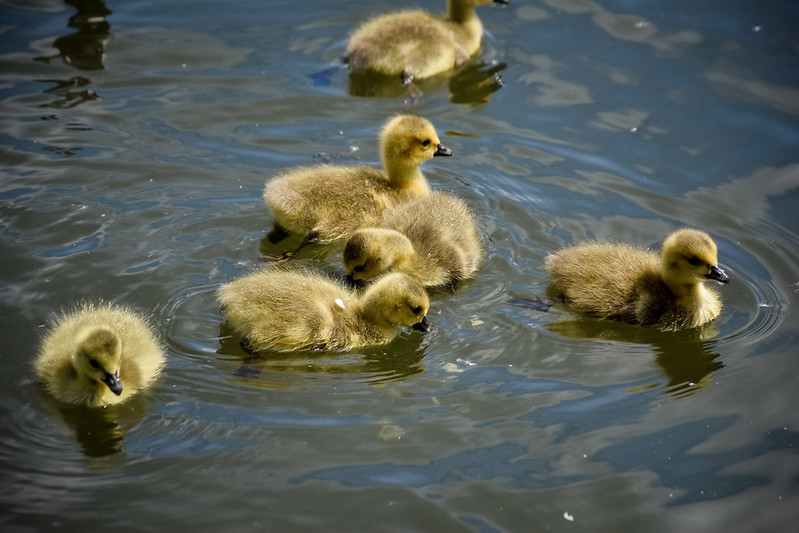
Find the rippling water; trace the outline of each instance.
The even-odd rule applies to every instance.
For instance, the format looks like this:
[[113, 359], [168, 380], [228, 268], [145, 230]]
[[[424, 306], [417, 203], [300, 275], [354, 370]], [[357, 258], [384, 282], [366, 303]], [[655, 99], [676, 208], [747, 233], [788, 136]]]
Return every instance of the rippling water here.
[[[605, 531], [792, 531], [799, 520], [799, 463], [797, 341], [799, 150], [799, 7], [791, 1], [663, 2], [548, 0], [479, 8], [487, 32], [481, 57], [458, 73], [428, 81], [416, 102], [373, 80], [351, 80], [339, 63], [350, 31], [370, 15], [398, 8], [394, 1], [204, 2], [0, 1], [0, 162], [0, 232], [3, 349], [0, 379], [0, 523], [5, 531], [69, 528], [251, 530]], [[431, 306], [432, 333], [407, 332], [387, 346], [343, 354], [300, 353], [250, 357], [223, 324], [214, 295], [217, 286], [257, 267], [271, 219], [260, 198], [264, 180], [286, 167], [321, 160], [378, 162], [376, 134], [385, 118], [400, 111], [428, 116], [456, 156], [424, 164], [430, 183], [465, 198], [477, 213], [489, 249], [480, 276], [453, 295], [436, 295]], [[720, 263], [734, 280], [723, 288], [724, 314], [706, 329], [675, 334], [581, 318], [559, 308], [546, 313], [510, 304], [511, 298], [535, 298], [546, 290], [543, 260], [549, 251], [589, 238], [607, 238], [656, 247], [668, 232], [683, 225], [703, 228], [718, 242]], [[153, 390], [126, 405], [91, 411], [57, 405], [39, 390], [30, 363], [50, 314], [80, 299], [97, 297], [150, 311], [168, 347], [168, 366]], [[296, 262], [336, 271], [340, 245], [306, 248]]]

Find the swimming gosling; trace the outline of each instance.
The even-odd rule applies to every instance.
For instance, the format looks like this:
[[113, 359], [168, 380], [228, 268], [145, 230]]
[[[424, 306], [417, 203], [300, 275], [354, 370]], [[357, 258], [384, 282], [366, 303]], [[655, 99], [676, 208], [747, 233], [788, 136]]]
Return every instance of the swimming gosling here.
[[242, 277], [220, 287], [218, 297], [229, 323], [243, 338], [242, 345], [254, 351], [271, 350], [287, 351], [304, 349], [345, 351], [360, 347], [387, 343], [395, 337], [400, 326], [412, 327], [425, 332], [430, 330], [425, 316], [429, 308], [429, 298], [424, 288], [412, 278], [402, 273], [393, 273], [379, 279], [360, 295], [320, 274], [309, 271], [288, 271], [273, 266]]
[[165, 363], [163, 348], [147, 320], [130, 309], [105, 303], [84, 303], [75, 309], [57, 317], [43, 340], [34, 364], [36, 372], [48, 392], [61, 402], [96, 407], [120, 403], [144, 389], [157, 377]]
[[545, 263], [551, 282], [550, 293], [561, 296], [576, 310], [596, 317], [623, 321], [635, 324], [657, 324], [661, 330], [670, 331], [701, 326], [719, 316], [722, 308], [721, 300], [714, 289], [706, 286], [706, 281], [729, 282], [729, 277], [717, 265], [717, 246], [709, 235], [701, 231], [683, 228], [665, 238], [660, 256], [650, 251], [622, 244], [591, 243], [570, 247], [547, 256]]
[[482, 263], [483, 243], [474, 216], [465, 203], [457, 197], [438, 191], [433, 191], [427, 197], [406, 204], [394, 212], [387, 212], [380, 227], [363, 228], [355, 232], [346, 242], [343, 252], [343, 264], [348, 275], [357, 280], [369, 279], [388, 270], [403, 272], [413, 277], [426, 287], [434, 287], [455, 284], [474, 275]]
[[373, 72], [390, 76], [395, 75], [400, 76], [403, 83], [408, 83], [415, 78], [419, 79], [428, 77], [447, 71], [464, 63], [479, 50], [483, 31], [482, 23], [475, 13], [475, 6], [492, 2], [508, 4], [509, 0], [447, 0], [447, 17], [433, 15], [423, 10], [409, 10], [378, 16], [367, 21], [353, 33], [348, 44], [346, 59], [352, 72]]
[[267, 182], [262, 196], [274, 217], [275, 228], [269, 235], [270, 241], [277, 242], [289, 232], [299, 233], [305, 236], [303, 243], [334, 240], [347, 237], [358, 228], [378, 223], [385, 209], [390, 209], [410, 199], [426, 196], [431, 190], [418, 165], [436, 156], [451, 156], [451, 150], [442, 145], [433, 125], [424, 118], [411, 115], [399, 115], [388, 120], [382, 130], [380, 137], [380, 147], [384, 169], [362, 166], [321, 165], [296, 168]]

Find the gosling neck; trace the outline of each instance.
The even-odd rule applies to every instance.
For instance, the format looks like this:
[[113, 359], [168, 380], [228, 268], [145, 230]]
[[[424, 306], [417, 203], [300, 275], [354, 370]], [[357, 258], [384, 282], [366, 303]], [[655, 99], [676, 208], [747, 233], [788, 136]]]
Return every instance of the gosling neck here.
[[361, 330], [366, 331], [370, 330], [375, 331], [380, 331], [382, 335], [390, 335], [396, 330], [396, 326], [387, 322], [384, 316], [384, 308], [385, 303], [381, 299], [369, 294], [369, 290], [361, 299], [357, 308], [356, 313], [361, 324]]
[[676, 297], [681, 299], [688, 298], [694, 298], [699, 297], [702, 293], [703, 283], [696, 279], [687, 279], [684, 275], [681, 276], [675, 265], [670, 264], [664, 261], [662, 266], [663, 270], [663, 279], [668, 288]]
[[426, 195], [430, 190], [429, 186], [418, 165], [410, 164], [405, 164], [389, 157], [384, 157], [384, 164], [388, 179], [394, 189], [419, 194]]
[[471, 1], [455, 0], [447, 0], [447, 18], [451, 21], [460, 24], [465, 24], [473, 21], [474, 20], [479, 20], [475, 12], [475, 6]]
[[80, 402], [90, 406], [96, 406], [103, 405], [103, 398], [105, 391], [109, 388], [103, 383], [99, 382], [85, 373], [75, 370], [75, 379], [73, 387]]

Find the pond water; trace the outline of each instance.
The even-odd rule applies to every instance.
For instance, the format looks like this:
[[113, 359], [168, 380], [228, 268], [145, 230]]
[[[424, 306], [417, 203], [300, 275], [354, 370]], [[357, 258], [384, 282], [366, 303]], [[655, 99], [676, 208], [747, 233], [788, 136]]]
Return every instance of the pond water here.
[[[0, 522], [4, 531], [93, 528], [312, 531], [794, 531], [799, 519], [799, 363], [797, 359], [799, 268], [799, 4], [790, 0], [755, 2], [542, 0], [480, 7], [486, 33], [480, 57], [458, 72], [423, 84], [415, 101], [389, 85], [352, 80], [340, 63], [349, 33], [367, 17], [399, 8], [395, 0], [197, 1], [0, 1], [0, 101], [2, 181], [0, 187], [2, 345], [0, 383]], [[430, 118], [453, 155], [423, 165], [431, 185], [463, 197], [477, 212], [488, 250], [479, 277], [454, 294], [432, 298], [429, 335], [407, 331], [389, 345], [342, 354], [272, 354], [249, 358], [223, 323], [214, 294], [216, 287], [259, 266], [272, 218], [260, 199], [264, 181], [284, 168], [318, 161], [378, 163], [376, 134], [387, 117], [403, 111]], [[686, 226], [704, 229], [718, 242], [720, 262], [733, 281], [720, 289], [726, 306], [719, 320], [700, 332], [669, 333], [577, 317], [562, 307], [546, 313], [509, 304], [510, 299], [543, 296], [547, 283], [542, 261], [548, 252], [592, 237], [657, 246], [671, 230]], [[42, 393], [30, 364], [51, 313], [88, 297], [134, 306], [152, 315], [168, 348], [168, 367], [151, 390], [126, 405], [98, 410], [64, 408]], [[306, 248], [295, 262], [332, 272], [339, 268], [340, 244]], [[444, 0], [406, 3], [443, 11]]]

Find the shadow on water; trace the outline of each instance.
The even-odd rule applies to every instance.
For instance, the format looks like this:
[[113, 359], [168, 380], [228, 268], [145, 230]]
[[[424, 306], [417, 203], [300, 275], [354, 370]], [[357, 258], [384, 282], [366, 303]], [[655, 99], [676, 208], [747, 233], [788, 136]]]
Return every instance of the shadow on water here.
[[304, 236], [294, 233], [290, 234], [277, 242], [272, 242], [271, 233], [266, 235], [259, 241], [259, 251], [262, 256], [279, 256], [287, 252], [293, 252], [295, 258], [304, 258], [311, 257], [315, 259], [321, 259], [327, 256], [331, 252], [334, 247], [329, 243], [322, 243], [304, 244], [303, 241]]
[[712, 352], [709, 348], [712, 344], [705, 342], [720, 334], [713, 322], [702, 327], [676, 332], [662, 332], [652, 327], [640, 326], [585, 317], [577, 319], [550, 323], [543, 325], [547, 330], [560, 336], [575, 339], [589, 339], [652, 345], [655, 355], [655, 361], [667, 377], [666, 392], [675, 397], [679, 397], [691, 394], [710, 383], [712, 373], [726, 366], [718, 359], [720, 354]]
[[[68, 24], [69, 28], [78, 28], [77, 32], [57, 38], [52, 44], [60, 53], [50, 56], [35, 57], [36, 61], [49, 62], [60, 57], [66, 65], [85, 71], [104, 69], [105, 45], [112, 37], [106, 16], [112, 13], [102, 0], [66, 0], [65, 3], [77, 9], [77, 13], [70, 17]], [[54, 79], [40, 79], [35, 81], [56, 84], [44, 92], [58, 97], [51, 102], [40, 106], [61, 109], [71, 108], [85, 102], [100, 99], [94, 90], [83, 88], [91, 83], [90, 79], [78, 76], [66, 80]]]
[[124, 437], [129, 432], [140, 422], [147, 412], [147, 402], [145, 396], [138, 395], [131, 398], [122, 404], [94, 408], [82, 406], [65, 405], [48, 398], [51, 404], [61, 419], [74, 433], [84, 455], [93, 458], [103, 458], [124, 455]]
[[68, 24], [69, 28], [78, 28], [77, 32], [57, 38], [51, 45], [59, 50], [58, 55], [37, 57], [36, 60], [49, 62], [53, 59], [61, 58], [65, 64], [81, 70], [97, 70], [104, 69], [105, 45], [111, 38], [110, 25], [105, 16], [112, 14], [103, 0], [65, 0], [65, 3], [77, 9], [77, 13], [70, 17]]
[[[234, 374], [233, 381], [265, 388], [294, 388], [308, 385], [307, 379], [314, 375], [346, 376], [350, 379], [361, 377], [363, 381], [376, 385], [399, 381], [424, 372], [426, 367], [422, 364], [426, 346], [423, 335], [416, 332], [404, 333], [387, 345], [361, 349], [357, 352], [298, 351], [288, 352], [269, 352], [249, 353], [242, 348], [239, 337], [226, 322], [220, 325], [220, 346], [216, 353], [241, 360], [241, 365]], [[298, 379], [286, 377], [292, 374]]]
[[348, 91], [352, 96], [367, 97], [395, 98], [404, 97], [411, 100], [423, 93], [436, 91], [448, 87], [451, 103], [462, 104], [474, 107], [486, 104], [490, 101], [492, 94], [504, 86], [500, 73], [506, 68], [506, 64], [495, 61], [488, 62], [480, 61], [468, 64], [448, 73], [412, 82], [412, 87], [404, 86], [398, 76], [388, 76], [372, 73], [350, 73]]
[[[394, 4], [353, 2], [274, 2], [208, 3], [188, 11], [186, 2], [4, 2], [4, 158], [2, 303], [5, 333], [0, 460], [3, 529], [36, 530], [102, 527], [144, 531], [171, 523], [217, 530], [270, 528], [368, 531], [377, 529], [514, 531], [527, 529], [638, 530], [789, 530], [797, 521], [799, 450], [795, 421], [797, 268], [797, 53], [789, 32], [795, 4], [780, 0], [764, 10], [739, 0], [722, 11], [700, 2], [671, 9], [641, 2], [619, 14], [598, 2], [512, 2], [513, 16], [487, 20], [483, 54], [427, 89], [415, 110], [443, 128], [457, 152], [429, 181], [473, 202], [487, 238], [487, 264], [468, 291], [436, 300], [433, 335], [405, 332], [389, 345], [343, 353], [246, 353], [224, 325], [214, 293], [218, 286], [259, 265], [259, 240], [271, 219], [258, 197], [267, 177], [310, 160], [321, 145], [331, 153], [356, 142], [377, 162], [375, 129], [387, 114], [401, 112], [405, 92], [390, 79], [396, 97], [368, 99], [348, 94], [349, 72], [327, 71], [316, 86], [306, 75], [337, 57], [356, 22]], [[502, 309], [513, 292], [543, 293], [545, 252], [581, 239], [605, 236], [657, 246], [662, 226], [704, 226], [718, 238], [720, 260], [737, 278], [724, 292], [725, 312], [710, 330], [672, 333], [580, 318], [564, 311], [550, 314]], [[51, 309], [88, 293], [151, 310], [170, 360], [159, 387], [125, 405], [96, 410], [57, 405], [31, 386], [30, 345]], [[306, 247], [296, 263], [321, 268], [340, 264], [339, 247]], [[509, 82], [499, 93], [495, 73]], [[64, 161], [66, 147], [81, 155]]]

